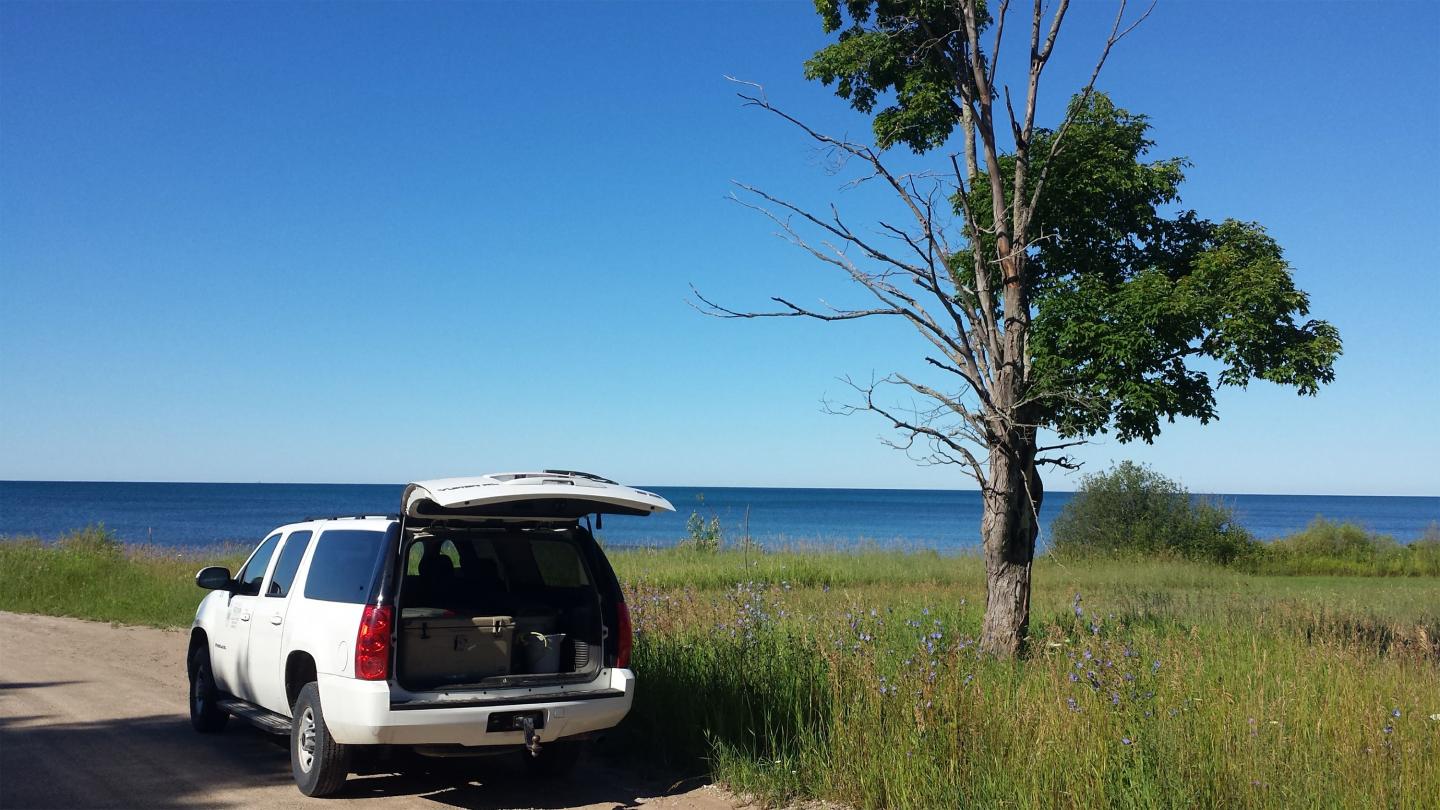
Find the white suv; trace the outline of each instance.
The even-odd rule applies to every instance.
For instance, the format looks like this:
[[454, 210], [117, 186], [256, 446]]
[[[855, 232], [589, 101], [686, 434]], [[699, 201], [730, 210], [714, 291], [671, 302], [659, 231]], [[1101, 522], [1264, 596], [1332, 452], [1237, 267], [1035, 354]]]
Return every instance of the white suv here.
[[663, 497], [584, 473], [547, 470], [411, 483], [403, 493], [400, 516], [315, 519], [280, 527], [263, 540], [237, 574], [215, 566], [199, 571], [196, 584], [212, 591], [200, 604], [191, 632], [188, 660], [191, 722], [201, 732], [219, 732], [233, 714], [271, 731], [289, 734], [293, 775], [303, 794], [320, 797], [341, 789], [357, 745], [407, 745], [420, 754], [444, 756], [526, 750], [532, 767], [553, 774], [574, 763], [581, 741], [619, 723], [631, 706], [635, 680], [629, 666], [632, 633], [619, 583], [588, 527], [590, 514], [644, 515], [674, 509]]

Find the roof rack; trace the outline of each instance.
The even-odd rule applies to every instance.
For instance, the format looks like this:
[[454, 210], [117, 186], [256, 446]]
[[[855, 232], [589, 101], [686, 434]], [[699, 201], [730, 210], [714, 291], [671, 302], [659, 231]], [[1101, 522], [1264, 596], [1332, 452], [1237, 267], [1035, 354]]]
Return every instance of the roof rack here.
[[607, 484], [618, 484], [614, 481], [594, 474], [578, 471], [552, 469], [546, 469], [542, 472], [549, 474], [566, 475], [588, 479]]
[[399, 514], [351, 514], [349, 515], [315, 516], [306, 517], [302, 522], [307, 522], [327, 520], [355, 520], [377, 518], [395, 520], [399, 519]]

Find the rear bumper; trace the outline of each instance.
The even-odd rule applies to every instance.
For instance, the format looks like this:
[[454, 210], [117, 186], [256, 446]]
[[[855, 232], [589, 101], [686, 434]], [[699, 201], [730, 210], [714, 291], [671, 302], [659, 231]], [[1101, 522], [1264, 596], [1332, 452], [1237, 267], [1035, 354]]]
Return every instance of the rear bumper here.
[[323, 674], [318, 677], [325, 723], [336, 741], [345, 744], [513, 746], [525, 743], [522, 731], [485, 731], [491, 713], [521, 710], [545, 712], [545, 720], [541, 740], [548, 741], [608, 729], [618, 724], [630, 710], [634, 692], [634, 674], [628, 669], [608, 669], [595, 682], [583, 688], [590, 693], [551, 697], [536, 690], [518, 690], [511, 700], [509, 696], [446, 702], [392, 704], [389, 684]]

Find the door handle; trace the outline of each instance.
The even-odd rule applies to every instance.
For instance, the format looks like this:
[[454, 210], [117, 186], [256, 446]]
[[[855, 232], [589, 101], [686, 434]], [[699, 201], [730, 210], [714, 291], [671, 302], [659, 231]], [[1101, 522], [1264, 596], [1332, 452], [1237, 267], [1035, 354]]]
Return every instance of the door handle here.
[[278, 613], [271, 616], [270, 623], [273, 625], [278, 625], [282, 624], [284, 619], [283, 614]]
[[251, 617], [251, 613], [248, 611], [243, 611], [240, 616], [241, 621], [246, 621], [246, 622], [250, 621]]

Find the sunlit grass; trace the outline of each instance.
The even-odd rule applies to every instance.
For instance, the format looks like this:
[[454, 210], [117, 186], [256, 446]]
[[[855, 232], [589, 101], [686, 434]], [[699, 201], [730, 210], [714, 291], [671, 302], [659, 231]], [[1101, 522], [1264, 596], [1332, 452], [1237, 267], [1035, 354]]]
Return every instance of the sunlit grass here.
[[195, 550], [121, 545], [97, 526], [71, 532], [52, 545], [33, 539], [9, 539], [0, 541], [0, 609], [162, 627], [189, 626], [202, 595], [193, 582], [198, 568], [215, 563], [237, 569], [250, 550], [232, 545]]
[[[1099, 559], [1067, 562], [1043, 558], [1035, 565], [1031, 657], [1019, 665], [989, 661], [975, 652], [983, 605], [983, 567], [979, 559], [918, 552], [614, 551], [610, 555], [626, 587], [637, 631], [634, 665], [639, 678], [635, 708], [615, 739], [628, 754], [693, 773], [705, 771], [735, 788], [772, 799], [823, 797], [862, 807], [1295, 807], [1428, 807], [1440, 793], [1440, 577], [1265, 576], [1195, 562]], [[0, 609], [164, 626], [187, 626], [200, 597], [192, 576], [203, 564], [239, 565], [246, 549], [191, 551], [122, 548], [101, 534], [80, 532], [57, 544], [0, 541]]]
[[[1230, 806], [1424, 806], [1440, 787], [1440, 703], [1439, 582], [1387, 603], [1387, 614], [1351, 613], [1349, 598], [1318, 587], [1268, 595], [1259, 589], [1187, 591], [1165, 600], [1116, 571], [1079, 572], [1093, 587], [1060, 599], [1051, 587], [1034, 627], [1032, 658], [1018, 666], [989, 661], [974, 651], [982, 609], [964, 585], [842, 589], [743, 585], [722, 593], [632, 587], [631, 600], [639, 635], [635, 662], [642, 682], [626, 739], [652, 756], [705, 756], [717, 776], [735, 787], [775, 798], [822, 796], [866, 807], [1007, 806], [1081, 807]], [[1195, 572], [1179, 572], [1178, 580], [1193, 588]]]

